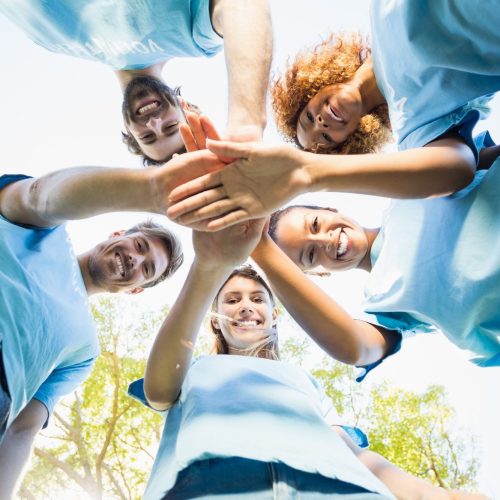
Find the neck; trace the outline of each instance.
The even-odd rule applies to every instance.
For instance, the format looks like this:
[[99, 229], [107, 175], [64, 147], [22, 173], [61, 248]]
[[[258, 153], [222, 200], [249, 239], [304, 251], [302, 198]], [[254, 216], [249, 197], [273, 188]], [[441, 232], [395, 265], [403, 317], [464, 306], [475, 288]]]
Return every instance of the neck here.
[[371, 57], [368, 57], [363, 64], [359, 67], [354, 76], [353, 83], [357, 86], [361, 96], [362, 102], [362, 111], [363, 115], [370, 113], [373, 109], [382, 104], [387, 103], [384, 97], [381, 93], [378, 87], [374, 71]]
[[141, 76], [150, 76], [162, 80], [162, 72], [166, 61], [162, 61], [146, 68], [141, 69], [127, 70], [116, 70], [115, 73], [121, 88], [122, 92], [123, 92], [129, 82], [135, 78]]
[[372, 269], [372, 265], [370, 255], [373, 243], [379, 233], [380, 228], [363, 228], [368, 242], [368, 246], [367, 251], [364, 257], [360, 263], [356, 268], [364, 270], [370, 272]]
[[89, 262], [90, 252], [86, 252], [77, 256], [77, 259], [87, 293], [90, 296], [103, 291], [94, 283], [89, 272]]

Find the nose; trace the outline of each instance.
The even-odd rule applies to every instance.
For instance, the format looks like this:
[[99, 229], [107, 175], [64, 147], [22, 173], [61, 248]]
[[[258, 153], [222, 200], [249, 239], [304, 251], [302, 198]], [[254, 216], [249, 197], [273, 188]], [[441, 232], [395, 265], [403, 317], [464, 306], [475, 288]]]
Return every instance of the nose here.
[[239, 310], [239, 316], [243, 318], [250, 317], [253, 313], [253, 309], [251, 305], [249, 304], [244, 304]]
[[333, 246], [333, 236], [332, 231], [326, 231], [328, 232], [323, 232], [316, 235], [314, 239], [316, 244], [320, 246], [320, 247], [324, 247], [327, 252], [330, 252]]
[[160, 118], [152, 116], [147, 120], [146, 125], [146, 127], [153, 132], [157, 133], [159, 135], [161, 132], [161, 128], [162, 122], [161, 118]]
[[129, 263], [131, 268], [137, 268], [142, 264], [145, 259], [145, 256], [140, 254], [129, 254], [128, 257]]
[[328, 128], [328, 125], [323, 118], [319, 112], [316, 118], [316, 121], [319, 127], [324, 128]]

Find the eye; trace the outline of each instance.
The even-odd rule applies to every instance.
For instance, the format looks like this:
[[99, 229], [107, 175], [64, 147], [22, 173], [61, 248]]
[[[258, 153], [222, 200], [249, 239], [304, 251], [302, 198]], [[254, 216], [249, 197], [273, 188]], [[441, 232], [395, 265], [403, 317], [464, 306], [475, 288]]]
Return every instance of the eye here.
[[311, 112], [309, 111], [307, 111], [306, 116], [308, 120], [312, 123], [314, 123], [314, 118]]
[[313, 219], [312, 226], [312, 231], [313, 233], [317, 233], [319, 229], [318, 217], [317, 216]]
[[149, 266], [148, 268], [147, 264], [144, 264], [143, 268], [143, 272], [146, 277], [149, 277]]
[[227, 300], [226, 303], [231, 304], [236, 304], [238, 302], [236, 298], [231, 298]]
[[264, 301], [265, 300], [261, 297], [255, 297], [254, 300], [254, 302], [259, 303], [263, 303]]
[[320, 134], [322, 135], [323, 139], [325, 139], [327, 143], [332, 143], [334, 142], [331, 137], [327, 134], [325, 133]]
[[309, 252], [308, 255], [309, 263], [312, 265], [314, 261], [315, 252], [315, 248], [313, 247], [312, 247]]
[[141, 141], [147, 144], [149, 144], [155, 142], [156, 138], [156, 137], [154, 134], [150, 133], [140, 137], [140, 139]]

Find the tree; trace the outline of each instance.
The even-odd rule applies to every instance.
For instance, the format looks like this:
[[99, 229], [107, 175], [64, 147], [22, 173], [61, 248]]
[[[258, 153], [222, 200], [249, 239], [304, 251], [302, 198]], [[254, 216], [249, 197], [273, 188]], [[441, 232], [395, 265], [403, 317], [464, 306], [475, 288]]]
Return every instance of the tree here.
[[126, 394], [129, 382], [142, 377], [144, 373], [146, 355], [144, 346], [151, 334], [157, 331], [160, 322], [166, 314], [166, 310], [154, 315], [144, 314], [137, 320], [133, 313], [137, 313], [126, 298], [103, 298], [93, 303], [93, 314], [97, 324], [102, 352], [89, 378], [75, 394], [57, 407], [52, 417], [55, 425], [35, 445], [33, 466], [23, 482], [21, 498], [55, 498], [55, 491], [71, 489], [92, 498], [112, 498], [127, 499], [140, 498], [154, 457], [161, 433], [162, 418], [152, 411], [148, 411]]

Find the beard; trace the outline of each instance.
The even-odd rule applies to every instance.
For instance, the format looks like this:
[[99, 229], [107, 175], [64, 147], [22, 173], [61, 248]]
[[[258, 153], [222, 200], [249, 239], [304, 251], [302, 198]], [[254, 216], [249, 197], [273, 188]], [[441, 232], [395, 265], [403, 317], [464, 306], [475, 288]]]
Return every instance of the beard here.
[[128, 124], [135, 121], [135, 111], [132, 107], [132, 103], [137, 100], [146, 97], [153, 92], [157, 94], [162, 106], [176, 106], [180, 103], [177, 98], [178, 93], [178, 89], [173, 89], [156, 78], [148, 76], [141, 76], [133, 79], [128, 83], [123, 93], [122, 110], [124, 121]]

